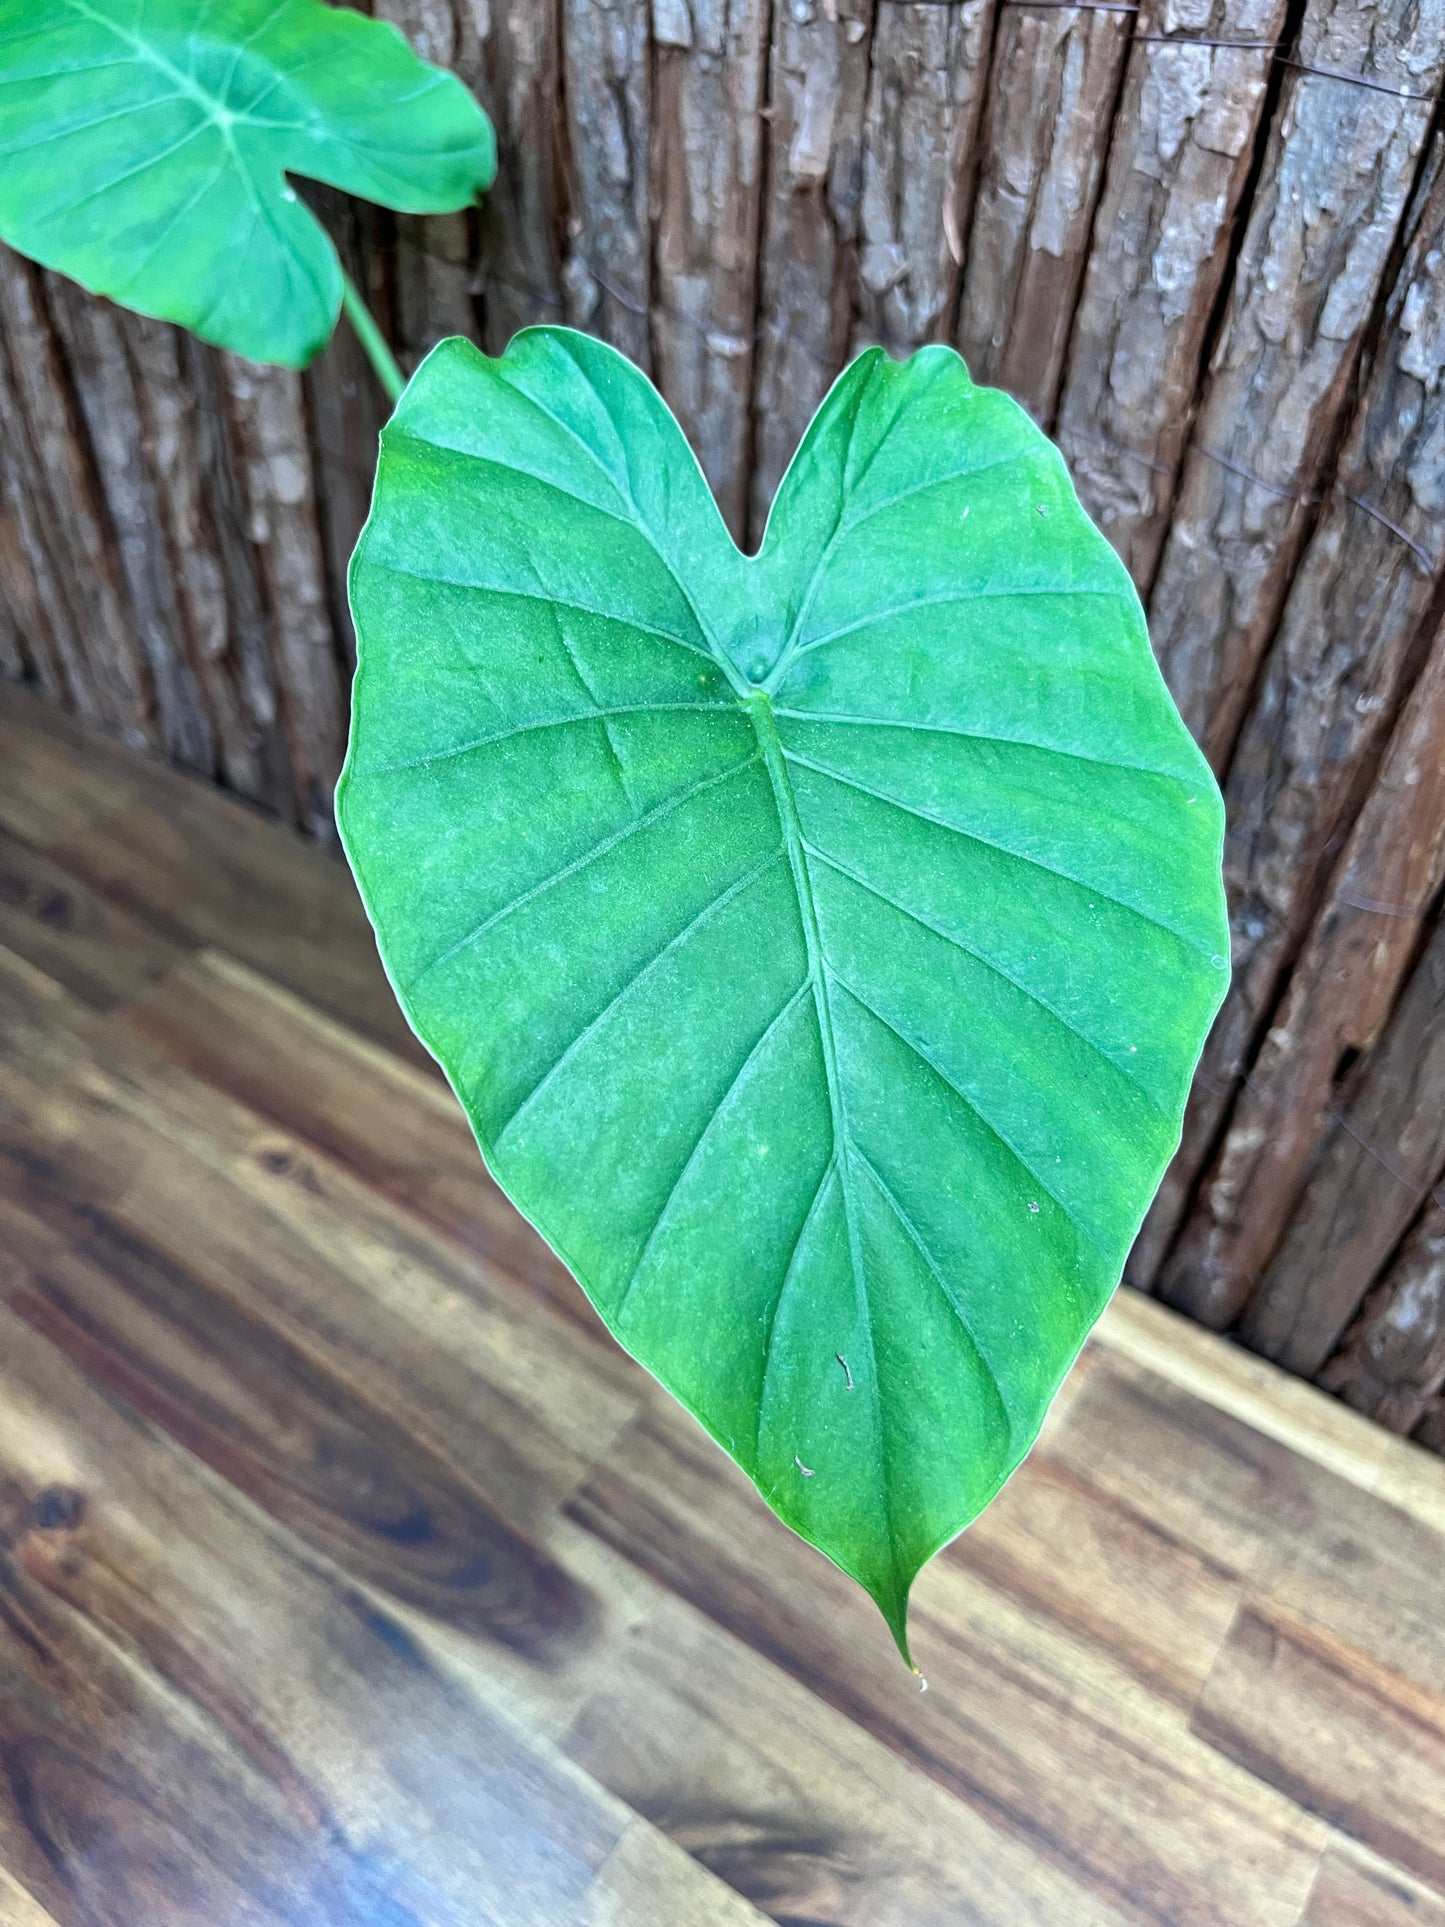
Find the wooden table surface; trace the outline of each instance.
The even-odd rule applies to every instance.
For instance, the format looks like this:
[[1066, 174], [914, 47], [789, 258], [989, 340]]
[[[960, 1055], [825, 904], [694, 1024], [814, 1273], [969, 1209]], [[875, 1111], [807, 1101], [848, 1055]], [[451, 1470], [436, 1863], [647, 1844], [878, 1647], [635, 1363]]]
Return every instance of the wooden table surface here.
[[489, 1184], [455, 1105], [398, 1018], [341, 864], [201, 785], [97, 743], [17, 691], [0, 689], [0, 1920], [7, 1927], [742, 1927], [769, 1919], [799, 1927], [1445, 1927], [1445, 1465], [1144, 1299], [1121, 1293], [1064, 1391], [1039, 1448], [992, 1509], [921, 1578], [913, 1612], [922, 1696], [865, 1595], [772, 1519], [734, 1468], [602, 1333], [575, 1287]]

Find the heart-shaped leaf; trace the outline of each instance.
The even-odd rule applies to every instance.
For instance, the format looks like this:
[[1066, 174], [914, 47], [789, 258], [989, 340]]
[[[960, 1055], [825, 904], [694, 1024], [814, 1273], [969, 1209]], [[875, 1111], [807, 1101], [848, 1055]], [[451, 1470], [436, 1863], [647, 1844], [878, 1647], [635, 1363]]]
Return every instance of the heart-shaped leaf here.
[[495, 176], [495, 144], [488, 120], [459, 81], [415, 57], [394, 27], [306, 0], [0, 0], [0, 236], [29, 257], [141, 312], [184, 325], [206, 340], [255, 359], [301, 367], [328, 341], [341, 305], [341, 267], [324, 231], [287, 183], [288, 170], [409, 213], [464, 208]]
[[871, 350], [832, 388], [783, 483], [757, 559], [734, 548], [677, 425], [645, 378], [609, 348], [562, 329], [522, 333], [499, 361], [450, 340], [416, 374], [384, 439], [375, 504], [352, 568], [360, 660], [340, 815], [347, 847], [405, 1011], [451, 1077], [495, 1178], [564, 1258], [611, 1329], [740, 1463], [778, 1514], [872, 1592], [904, 1650], [907, 1591], [920, 1566], [987, 1503], [1032, 1443], [1050, 1399], [1109, 1294], [1177, 1135], [1190, 1072], [1227, 980], [1219, 796], [1155, 669], [1139, 604], [1122, 565], [1079, 508], [1060, 457], [1015, 403], [972, 384], [956, 354], [930, 347], [900, 366]]

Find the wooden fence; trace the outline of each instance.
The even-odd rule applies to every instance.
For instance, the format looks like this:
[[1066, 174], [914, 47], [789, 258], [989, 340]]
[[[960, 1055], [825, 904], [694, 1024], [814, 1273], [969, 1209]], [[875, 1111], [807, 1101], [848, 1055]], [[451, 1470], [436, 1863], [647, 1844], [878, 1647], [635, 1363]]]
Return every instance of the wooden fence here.
[[[457, 330], [497, 351], [519, 325], [559, 318], [602, 334], [652, 373], [684, 423], [735, 533], [755, 540], [780, 472], [826, 385], [857, 347], [955, 340], [978, 378], [1010, 388], [1062, 444], [1085, 500], [1135, 573], [1164, 672], [1227, 789], [1235, 981], [1199, 1072], [1182, 1147], [1130, 1261], [1129, 1279], [1445, 1451], [1445, 239], [1444, 0], [378, 0], [423, 53], [460, 71], [499, 124], [500, 184], [480, 213], [421, 222], [313, 196], [407, 361]], [[325, 838], [342, 744], [348, 657], [344, 564], [365, 509], [381, 403], [346, 331], [305, 377], [239, 363], [0, 258], [0, 667], [130, 741], [203, 771]]]

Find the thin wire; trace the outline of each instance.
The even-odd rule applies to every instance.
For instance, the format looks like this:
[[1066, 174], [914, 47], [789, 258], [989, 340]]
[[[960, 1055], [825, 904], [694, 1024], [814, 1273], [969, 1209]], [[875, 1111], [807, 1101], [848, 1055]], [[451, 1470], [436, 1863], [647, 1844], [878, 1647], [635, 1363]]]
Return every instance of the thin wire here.
[[1097, 432], [1088, 429], [1068, 418], [1062, 418], [1055, 423], [1056, 432], [1073, 436], [1100, 446], [1143, 465], [1162, 475], [1171, 475], [1174, 471], [1168, 465]]
[[1424, 906], [1397, 905], [1359, 896], [1342, 888], [1333, 893], [1333, 901], [1364, 911], [1402, 919], [1417, 920], [1424, 914]]
[[1337, 481], [1335, 485], [1346, 500], [1373, 518], [1410, 549], [1427, 574], [1433, 574], [1435, 565], [1429, 553], [1403, 529], [1384, 514], [1378, 507], [1353, 494]]
[[1311, 505], [1319, 501], [1320, 497], [1315, 494], [1301, 494], [1273, 482], [1244, 467], [1201, 442], [1191, 441], [1190, 447], [1251, 484], [1258, 486], [1283, 499], [1303, 505]]
[[1414, 92], [1360, 75], [1300, 62], [1280, 55], [1280, 63], [1305, 74], [1323, 77], [1360, 86], [1399, 99], [1422, 102], [1430, 102], [1434, 97], [1427, 94]]

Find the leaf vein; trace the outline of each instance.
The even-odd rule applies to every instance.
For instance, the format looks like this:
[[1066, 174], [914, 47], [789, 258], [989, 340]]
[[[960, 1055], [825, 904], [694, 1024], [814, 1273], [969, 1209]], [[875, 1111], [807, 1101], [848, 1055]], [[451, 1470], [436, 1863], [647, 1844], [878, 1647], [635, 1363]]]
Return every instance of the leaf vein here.
[[[754, 1474], [759, 1469], [762, 1447], [762, 1434], [770, 1376], [774, 1355], [774, 1336], [777, 1320], [805, 1238], [817, 1214], [830, 1180], [840, 1170], [835, 1150], [826, 1164], [794, 1241], [777, 1291], [768, 1310], [763, 1336], [763, 1364], [757, 1400], [753, 1457]], [[811, 988], [811, 979], [805, 987]]]
[[872, 1003], [837, 971], [831, 973], [834, 980], [859, 1006], [899, 1040], [952, 1094], [958, 1098], [1014, 1160], [1025, 1174], [1058, 1208], [1090, 1246], [1103, 1257], [1109, 1256], [1072, 1209], [1044, 1180], [1023, 1154], [978, 1105], [942, 1068], [928, 1050], [881, 1013]]
[[1130, 1067], [1120, 1061], [1099, 1042], [1080, 1029], [1050, 1002], [983, 952], [966, 943], [954, 933], [891, 896], [835, 857], [813, 845], [807, 844], [809, 853], [893, 910], [946, 942], [1016, 989], [1126, 1079], [1166, 1123], [1169, 1117], [1137, 1080]]
[[660, 1208], [613, 1312], [614, 1323], [620, 1321], [654, 1243], [677, 1197], [721, 1114], [751, 1066], [790, 1013], [812, 987], [806, 977], [769, 1022], [751, 1047], [725, 1091], [708, 1115], [687, 1157]]
[[477, 594], [535, 602], [547, 607], [567, 608], [584, 615], [615, 623], [634, 632], [683, 647], [703, 660], [716, 664], [716, 659], [708, 649], [701, 648], [672, 632], [645, 625], [630, 616], [567, 600], [563, 598], [441, 575], [435, 572], [409, 569], [387, 558], [368, 557], [377, 567], [405, 579], [438, 584]]
[[532, 886], [490, 915], [472, 930], [427, 964], [406, 988], [409, 996], [420, 982], [521, 907], [567, 879], [644, 829], [648, 828], [703, 792], [754, 766], [761, 759], [755, 753], [665, 799], [641, 817], [627, 823], [569, 863]]
[[922, 1258], [940, 1293], [951, 1310], [977, 1358], [1003, 1420], [1011, 1449], [1014, 1436], [1014, 1426], [1011, 1412], [1004, 1396], [1001, 1376], [980, 1341], [967, 1315], [928, 1245], [892, 1190], [867, 1154], [855, 1144], [854, 1153], [869, 1174], [910, 1241]]
[[612, 707], [557, 717], [539, 719], [474, 739], [447, 749], [429, 752], [419, 757], [389, 764], [369, 765], [357, 772], [369, 776], [388, 775], [430, 766], [464, 756], [478, 750], [528, 734], [621, 716], [685, 713], [711, 714], [730, 720], [739, 720], [736, 706], [716, 703], [647, 703]]
[[965, 729], [953, 724], [916, 722], [903, 718], [874, 717], [834, 712], [794, 709], [775, 704], [775, 715], [806, 724], [847, 725], [902, 730], [912, 733], [949, 735], [970, 741], [1029, 750], [1043, 754], [1083, 762], [1092, 766], [1123, 771], [1186, 784], [1190, 779], [1174, 771], [1094, 756], [1079, 750], [1026, 738]]
[[921, 597], [886, 609], [875, 611], [837, 629], [798, 645], [788, 659], [788, 666], [806, 654], [897, 617], [925, 609], [962, 605], [985, 601], [1009, 601], [1026, 597], [1083, 597], [1125, 600], [1119, 589], [1050, 585], [956, 592], [935, 596]]
[[659, 950], [634, 972], [602, 1009], [570, 1041], [496, 1132], [494, 1140], [498, 1145], [563, 1068], [597, 1031], [621, 1002], [718, 913], [748, 889], [786, 853], [780, 845], [710, 901]]
[[1175, 928], [1104, 889], [1077, 877], [1037, 857], [1032, 857], [974, 831], [965, 829], [932, 812], [904, 802], [858, 779], [846, 776], [795, 751], [784, 748], [783, 753], [788, 760], [829, 780], [878, 800], [886, 805], [966, 840], [994, 850], [1013, 861], [1049, 874], [1087, 895], [1110, 903], [1169, 935], [1203, 955], [1202, 946]]

